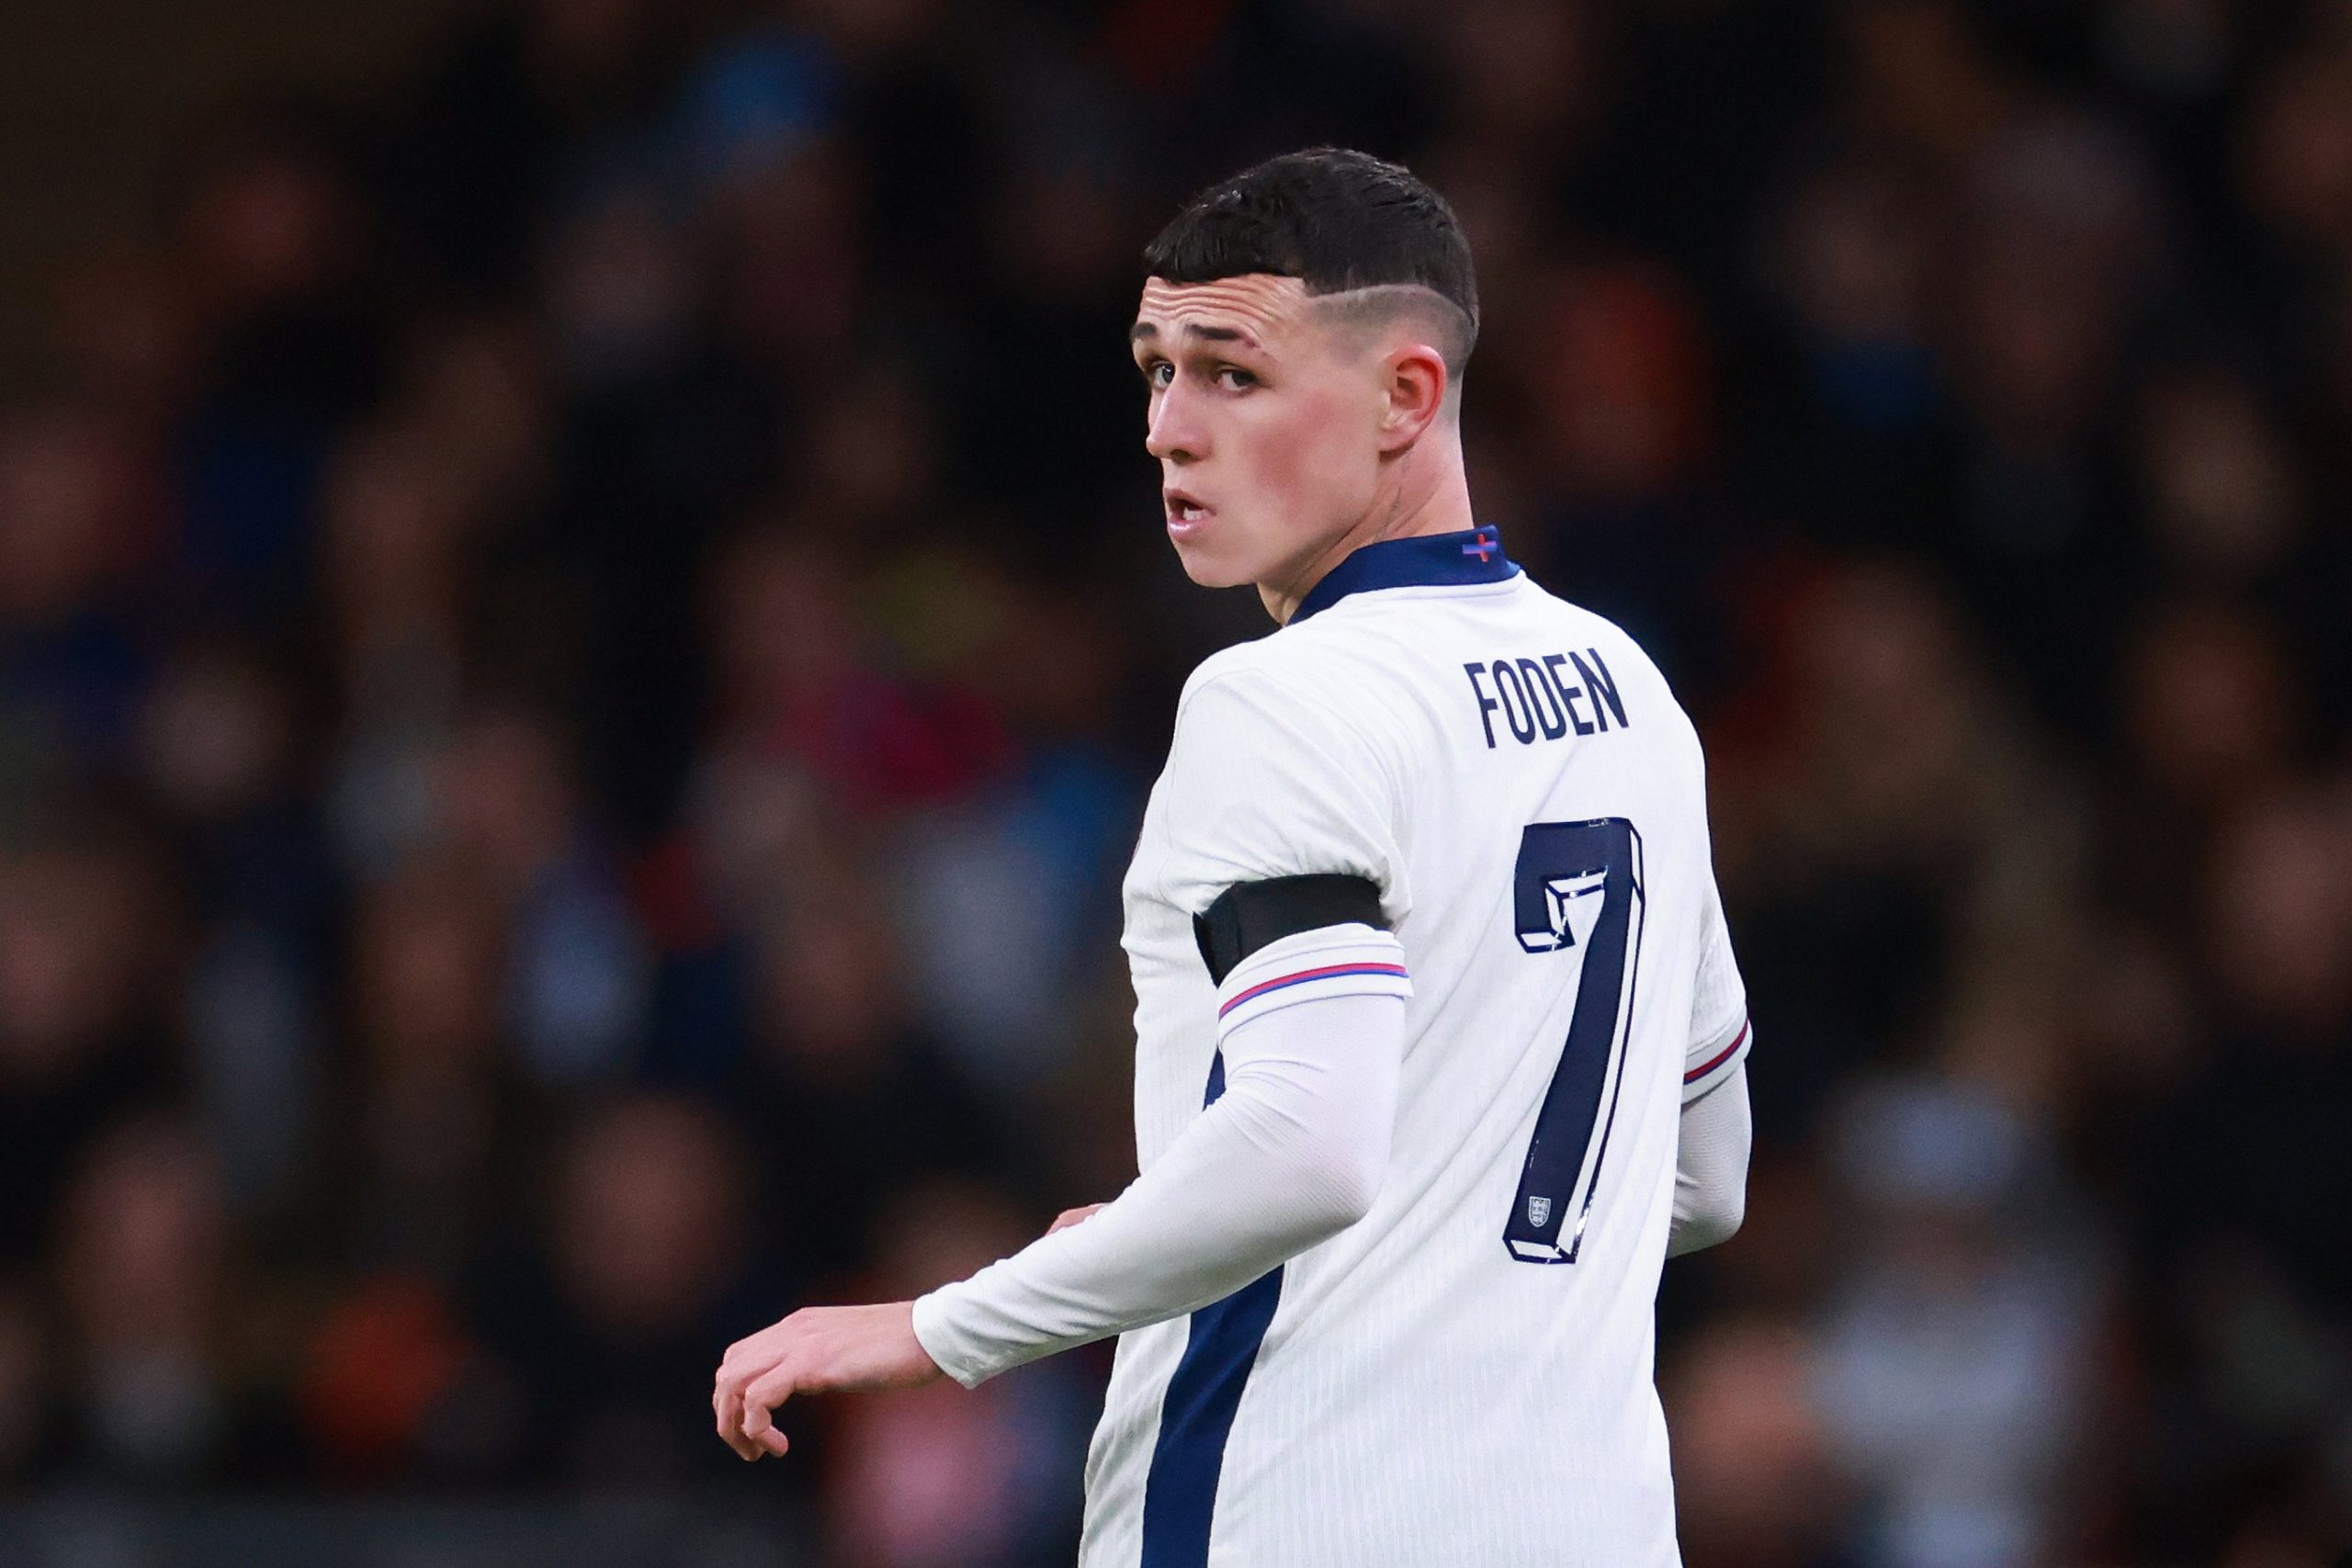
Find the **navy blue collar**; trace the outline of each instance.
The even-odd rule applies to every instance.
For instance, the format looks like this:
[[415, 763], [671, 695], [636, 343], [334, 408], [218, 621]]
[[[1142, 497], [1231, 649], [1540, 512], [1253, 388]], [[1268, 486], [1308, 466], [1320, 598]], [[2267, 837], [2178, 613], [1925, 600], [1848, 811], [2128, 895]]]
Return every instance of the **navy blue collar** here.
[[1328, 607], [1350, 593], [1406, 586], [1461, 586], [1505, 581], [1519, 572], [1519, 567], [1505, 557], [1497, 527], [1487, 525], [1473, 530], [1380, 541], [1358, 547], [1331, 569], [1302, 599], [1288, 623], [1294, 625]]

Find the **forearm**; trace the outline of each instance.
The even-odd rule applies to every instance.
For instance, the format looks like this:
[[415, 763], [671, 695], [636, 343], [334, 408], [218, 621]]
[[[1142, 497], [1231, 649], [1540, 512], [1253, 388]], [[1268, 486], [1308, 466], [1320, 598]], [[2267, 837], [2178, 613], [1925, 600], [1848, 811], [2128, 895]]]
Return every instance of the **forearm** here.
[[1674, 1200], [1667, 1256], [1675, 1257], [1720, 1244], [1737, 1231], [1744, 1216], [1744, 1196], [1752, 1134], [1747, 1089], [1743, 1066], [1711, 1089], [1686, 1104], [1680, 1112]]
[[914, 1325], [927, 1352], [967, 1386], [1029, 1359], [1186, 1313], [1221, 1298], [1351, 1224], [1371, 1207], [1386, 1163], [1402, 1043], [1404, 1003], [1393, 995], [1322, 998], [1265, 1015], [1234, 1030], [1224, 1041], [1226, 1089], [1126, 1190], [1087, 1220], [1042, 1238], [1023, 1251], [917, 1302]]

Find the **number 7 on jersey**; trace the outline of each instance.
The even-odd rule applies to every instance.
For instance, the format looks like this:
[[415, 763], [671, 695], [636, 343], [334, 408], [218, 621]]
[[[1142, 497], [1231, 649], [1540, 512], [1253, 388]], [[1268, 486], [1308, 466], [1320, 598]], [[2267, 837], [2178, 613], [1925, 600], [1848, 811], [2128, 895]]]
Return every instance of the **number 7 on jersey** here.
[[[1611, 818], [1578, 822], [1531, 824], [1525, 828], [1514, 871], [1513, 910], [1516, 937], [1526, 953], [1539, 954], [1574, 949], [1581, 957], [1571, 1019], [1557, 1066], [1538, 1112], [1504, 1240], [1514, 1259], [1539, 1264], [1575, 1263], [1596, 1190], [1623, 1069], [1622, 1043], [1632, 1011], [1644, 913], [1642, 840], [1628, 819]], [[1591, 1163], [1565, 1245], [1561, 1237], [1589, 1149]], [[1609, 1089], [1609, 1120], [1600, 1117], [1604, 1089]]]

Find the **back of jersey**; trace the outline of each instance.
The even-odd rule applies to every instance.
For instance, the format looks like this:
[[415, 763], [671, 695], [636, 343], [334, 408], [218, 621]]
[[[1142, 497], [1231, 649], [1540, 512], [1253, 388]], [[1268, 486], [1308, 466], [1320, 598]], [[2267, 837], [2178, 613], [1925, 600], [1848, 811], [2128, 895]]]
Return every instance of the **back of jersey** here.
[[1652, 662], [1614, 626], [1514, 575], [1500, 581], [1407, 585], [1350, 593], [1238, 655], [1301, 705], [1301, 745], [1340, 747], [1377, 823], [1357, 860], [1379, 881], [1411, 972], [1407, 1051], [1388, 1179], [1368, 1217], [1291, 1263], [1227, 1450], [1218, 1511], [1246, 1561], [1301, 1565], [1403, 1562], [1650, 1565], [1677, 1562], [1665, 1429], [1653, 1386], [1654, 1302], [1670, 1222], [1679, 1107], [1734, 1070], [1746, 1049], [1745, 1006], [1711, 872], [1701, 750], [1693, 729]]

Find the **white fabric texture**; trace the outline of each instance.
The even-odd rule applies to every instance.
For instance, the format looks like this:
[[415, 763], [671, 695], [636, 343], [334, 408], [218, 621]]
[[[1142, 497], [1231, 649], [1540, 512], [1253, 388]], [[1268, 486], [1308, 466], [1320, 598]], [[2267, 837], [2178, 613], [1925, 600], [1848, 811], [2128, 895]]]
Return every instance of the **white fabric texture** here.
[[1668, 1234], [1668, 1257], [1677, 1257], [1720, 1244], [1736, 1232], [1744, 1216], [1745, 1188], [1752, 1137], [1751, 1114], [1744, 1067], [1736, 1066], [1696, 1099], [1685, 1102], [1679, 1116], [1672, 1218]]
[[[1334, 995], [1318, 981], [1310, 996], [1255, 1013], [1222, 1034], [1224, 1091], [1133, 1184], [1097, 1213], [914, 1303], [916, 1337], [941, 1367], [967, 1388], [1035, 1358], [1187, 1313], [1227, 1294], [1363, 1216], [1376, 1197], [1387, 1164], [1404, 1031], [1403, 998], [1392, 987]], [[1402, 962], [1394, 937], [1356, 925], [1285, 940], [1266, 953], [1303, 944], [1309, 957], [1328, 963], [1335, 947]], [[1270, 968], [1263, 953], [1227, 977], [1237, 995]]]
[[1153, 803], [1163, 818], [1158, 833], [1147, 835], [1129, 876], [1149, 877], [1159, 899], [1196, 915], [1234, 885], [1298, 874], [1334, 874], [1359, 875], [1375, 884], [1388, 929], [1396, 930], [1410, 911], [1411, 891], [1395, 827], [1399, 787], [1363, 730], [1310, 691], [1298, 688], [1273, 671], [1246, 664], [1222, 667], [1215, 660], [1196, 672], [1181, 701], [1167, 768]]
[[1692, 1016], [1682, 1091], [1685, 1103], [1697, 1100], [1740, 1068], [1751, 1045], [1745, 988], [1734, 954], [1718, 887], [1711, 874], [1706, 883], [1701, 914], [1699, 964], [1693, 986]]

